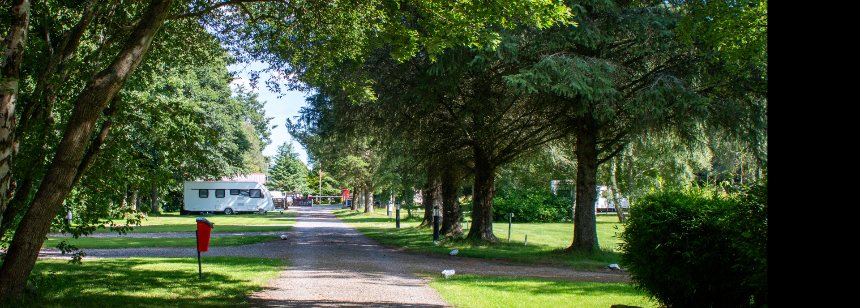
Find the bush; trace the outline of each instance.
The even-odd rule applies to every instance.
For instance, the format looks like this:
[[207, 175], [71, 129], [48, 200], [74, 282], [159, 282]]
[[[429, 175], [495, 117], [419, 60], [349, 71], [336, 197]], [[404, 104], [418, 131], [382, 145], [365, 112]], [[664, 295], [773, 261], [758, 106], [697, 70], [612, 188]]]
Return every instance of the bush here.
[[767, 298], [766, 283], [766, 240], [767, 236], [766, 195], [766, 183], [762, 186], [753, 188], [738, 197], [708, 197], [697, 191], [677, 192], [665, 192], [649, 195], [641, 199], [631, 210], [629, 220], [625, 230], [622, 234], [621, 263], [627, 267], [638, 287], [645, 290], [668, 307], [766, 307]]
[[515, 190], [499, 196], [494, 199], [493, 212], [493, 219], [496, 221], [507, 221], [507, 217], [508, 213], [514, 213], [513, 221], [520, 222], [560, 222], [570, 217], [572, 208], [570, 199], [557, 197], [547, 188], [529, 188], [527, 189]]

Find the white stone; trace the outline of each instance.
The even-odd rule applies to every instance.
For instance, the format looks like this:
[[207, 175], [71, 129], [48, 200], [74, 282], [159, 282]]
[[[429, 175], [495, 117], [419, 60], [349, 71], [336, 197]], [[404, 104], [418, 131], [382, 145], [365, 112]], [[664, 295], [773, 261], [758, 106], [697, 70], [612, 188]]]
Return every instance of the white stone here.
[[443, 278], [448, 278], [454, 275], [455, 274], [455, 270], [451, 269], [447, 269], [449, 270], [443, 270], [441, 273]]
[[452, 250], [449, 254], [453, 256], [458, 254], [458, 250], [456, 249], [454, 250]]

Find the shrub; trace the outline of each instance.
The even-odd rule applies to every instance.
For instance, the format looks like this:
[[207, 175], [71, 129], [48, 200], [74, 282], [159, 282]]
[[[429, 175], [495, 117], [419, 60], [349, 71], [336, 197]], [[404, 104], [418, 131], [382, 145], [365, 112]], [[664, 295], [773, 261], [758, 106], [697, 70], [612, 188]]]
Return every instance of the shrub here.
[[668, 307], [766, 307], [767, 296], [766, 285], [766, 184], [761, 187], [755, 187], [739, 197], [708, 197], [697, 191], [677, 192], [663, 192], [645, 196], [631, 210], [628, 223], [622, 235], [621, 263], [627, 267], [638, 287], [645, 290]]
[[732, 243], [741, 253], [740, 259], [745, 262], [738, 262], [735, 269], [752, 274], [744, 278], [744, 285], [749, 286], [753, 291], [754, 306], [762, 306], [767, 304], [767, 180], [765, 179], [762, 184], [753, 186], [746, 190], [738, 199], [737, 207], [726, 221], [726, 226], [732, 229], [732, 233], [741, 235], [733, 239]]
[[496, 221], [507, 220], [508, 213], [514, 213], [513, 221], [522, 222], [560, 222], [570, 217], [571, 209], [571, 199], [557, 197], [547, 188], [528, 188], [508, 192], [495, 198], [493, 208], [493, 219]]

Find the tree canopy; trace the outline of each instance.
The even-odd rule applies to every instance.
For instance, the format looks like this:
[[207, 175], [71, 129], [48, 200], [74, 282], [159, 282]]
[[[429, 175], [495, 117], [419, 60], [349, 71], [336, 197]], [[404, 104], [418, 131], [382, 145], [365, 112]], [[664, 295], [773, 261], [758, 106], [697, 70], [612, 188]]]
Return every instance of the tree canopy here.
[[[151, 203], [155, 208], [160, 182], [213, 177], [242, 170], [260, 170], [263, 159], [255, 153], [269, 142], [268, 119], [260, 111], [263, 104], [241, 89], [234, 98], [226, 85], [225, 50], [238, 61], [265, 61], [275, 77], [264, 82], [275, 91], [284, 87], [318, 91], [299, 123], [287, 123], [293, 134], [331, 173], [349, 177], [371, 197], [379, 179], [374, 178], [393, 143], [425, 169], [426, 183], [452, 183], [471, 176], [474, 181], [477, 218], [468, 236], [491, 241], [495, 170], [553, 140], [568, 140], [576, 155], [577, 204], [591, 204], [599, 166], [613, 159], [642, 135], [670, 132], [681, 140], [696, 140], [702, 130], [718, 130], [733, 141], [744, 142], [760, 165], [766, 166], [767, 106], [767, 2], [699, 1], [477, 1], [424, 0], [405, 2], [380, 1], [154, 0], [143, 2], [115, 2], [99, 0], [47, 1], [14, 0], [0, 12], [3, 59], [0, 76], [0, 227], [13, 233], [0, 272], [0, 301], [21, 295], [46, 233], [69, 200], [82, 204], [126, 204], [127, 196], [149, 187]], [[596, 249], [593, 212], [586, 207], [576, 207], [573, 249]], [[89, 196], [109, 189], [113, 195]], [[126, 171], [137, 172], [128, 178], [121, 176]]]

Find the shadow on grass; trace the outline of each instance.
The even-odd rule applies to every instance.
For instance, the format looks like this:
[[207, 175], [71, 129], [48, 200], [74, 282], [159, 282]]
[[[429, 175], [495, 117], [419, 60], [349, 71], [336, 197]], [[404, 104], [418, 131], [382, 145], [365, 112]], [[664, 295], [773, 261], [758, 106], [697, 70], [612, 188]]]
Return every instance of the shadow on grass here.
[[247, 295], [259, 289], [285, 265], [284, 261], [276, 259], [229, 257], [208, 257], [203, 260], [203, 279], [198, 279], [197, 258], [142, 258], [95, 260], [87, 260], [81, 265], [72, 265], [60, 260], [39, 260], [30, 279], [37, 288], [38, 292], [25, 295], [19, 303], [4, 303], [16, 307], [231, 307], [245, 303]]
[[[523, 264], [546, 265], [564, 267], [575, 270], [598, 271], [609, 264], [618, 263], [620, 258], [619, 254], [613, 250], [614, 244], [606, 243], [600, 250], [592, 251], [569, 251], [564, 247], [532, 242], [525, 246], [522, 241], [509, 242], [502, 240], [491, 242], [477, 242], [461, 238], [442, 238], [437, 245], [433, 244], [432, 237], [432, 229], [411, 227], [394, 228], [394, 218], [384, 215], [371, 215], [343, 210], [335, 211], [336, 216], [343, 222], [351, 224], [358, 230], [381, 244], [405, 248], [410, 251], [427, 252], [434, 254], [446, 254], [455, 249], [459, 250], [458, 257], [467, 257], [480, 258], [508, 264]], [[540, 232], [553, 232], [544, 228], [534, 228], [534, 236], [538, 236]], [[515, 224], [515, 229], [529, 228], [521, 224]], [[611, 221], [598, 221], [598, 224], [616, 224]], [[570, 223], [568, 227], [572, 230], [574, 224]]]
[[455, 249], [459, 250], [458, 256], [465, 257], [481, 258], [509, 264], [535, 264], [560, 266], [578, 270], [594, 271], [612, 263], [618, 263], [619, 257], [618, 253], [606, 250], [588, 251], [574, 251], [547, 245], [534, 244], [526, 245], [514, 242], [510, 243], [501, 241], [493, 242], [476, 242], [465, 239], [442, 240], [437, 246], [432, 243], [432, 232], [426, 229], [410, 228], [402, 228], [398, 229], [374, 227], [367, 227], [357, 226], [358, 230], [381, 244], [402, 247], [412, 251], [421, 251], [439, 254], [446, 254]]

